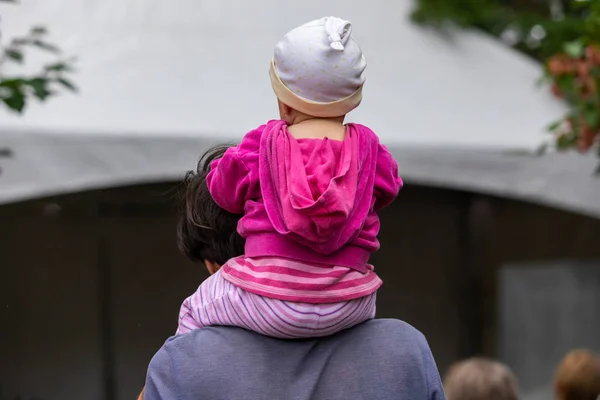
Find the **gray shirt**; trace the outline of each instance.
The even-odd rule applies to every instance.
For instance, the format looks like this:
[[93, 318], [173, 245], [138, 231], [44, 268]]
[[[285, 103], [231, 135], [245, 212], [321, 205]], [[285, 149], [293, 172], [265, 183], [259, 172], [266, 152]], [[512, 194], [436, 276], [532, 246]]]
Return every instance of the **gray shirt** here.
[[289, 341], [270, 338], [238, 328], [228, 327], [212, 327], [196, 330], [184, 335], [170, 338], [156, 354], [149, 365], [144, 400], [222, 400], [228, 399], [309, 400], [341, 399], [390, 400], [443, 400], [444, 396], [438, 371], [425, 337], [418, 331], [402, 321], [381, 319], [367, 322], [329, 337]]

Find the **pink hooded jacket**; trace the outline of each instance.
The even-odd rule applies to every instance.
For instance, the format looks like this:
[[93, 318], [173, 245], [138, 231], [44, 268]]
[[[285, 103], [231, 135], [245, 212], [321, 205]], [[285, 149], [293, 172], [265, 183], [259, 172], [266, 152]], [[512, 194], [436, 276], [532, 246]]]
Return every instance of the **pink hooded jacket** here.
[[238, 225], [238, 231], [246, 240], [245, 257], [275, 256], [306, 262], [350, 267], [364, 273], [370, 254], [379, 248], [378, 235], [380, 223], [376, 212], [393, 201], [402, 186], [396, 162], [371, 129], [357, 124], [347, 124], [347, 132], [344, 141], [326, 139], [295, 139], [288, 133], [285, 121], [274, 120], [246, 134], [240, 145], [228, 149], [222, 158], [214, 161], [207, 179], [209, 191], [217, 204], [231, 213], [244, 214]]

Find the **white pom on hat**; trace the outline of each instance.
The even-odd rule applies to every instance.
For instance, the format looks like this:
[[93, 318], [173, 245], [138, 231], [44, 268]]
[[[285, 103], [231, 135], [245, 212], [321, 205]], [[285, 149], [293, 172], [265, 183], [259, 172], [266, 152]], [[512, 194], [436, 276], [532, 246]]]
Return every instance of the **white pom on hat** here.
[[325, 18], [325, 31], [329, 34], [330, 46], [335, 50], [340, 51], [344, 51], [344, 46], [342, 42], [342, 37], [346, 42], [350, 38], [351, 30], [351, 25], [350, 23], [339, 18], [334, 17]]
[[366, 65], [361, 49], [351, 36], [352, 27], [350, 22], [334, 17], [326, 17], [305, 24], [287, 33], [276, 46], [271, 68], [271, 81], [277, 97], [284, 103], [300, 111], [314, 116], [327, 117], [344, 115], [359, 105], [362, 98], [362, 87], [365, 80], [363, 75]]

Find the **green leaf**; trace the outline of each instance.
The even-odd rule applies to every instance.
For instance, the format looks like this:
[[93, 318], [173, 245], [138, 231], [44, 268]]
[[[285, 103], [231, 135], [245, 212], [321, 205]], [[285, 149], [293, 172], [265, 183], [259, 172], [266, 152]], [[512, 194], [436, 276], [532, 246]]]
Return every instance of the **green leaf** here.
[[15, 49], [7, 48], [4, 53], [7, 58], [16, 62], [21, 63], [22, 63], [24, 58], [23, 53], [19, 50]]
[[559, 128], [562, 125], [563, 121], [564, 120], [559, 120], [549, 125], [547, 129], [552, 132]]
[[580, 58], [584, 55], [584, 51], [585, 49], [584, 44], [580, 41], [571, 41], [573, 42], [568, 42], [564, 44], [564, 51], [570, 56], [574, 58]]
[[30, 33], [35, 36], [39, 36], [47, 34], [48, 32], [46, 28], [42, 26], [35, 26], [31, 28]]
[[21, 87], [27, 82], [23, 79], [18, 78], [15, 78], [11, 79], [7, 79], [0, 81], [0, 87], [8, 88], [12, 91], [19, 91], [23, 88]]
[[599, 122], [600, 122], [600, 110], [599, 110], [592, 108], [588, 108], [584, 113], [584, 117], [586, 122], [589, 127], [593, 129], [597, 127]]
[[64, 78], [58, 78], [57, 81], [59, 83], [66, 88], [73, 92], [77, 92], [77, 87], [70, 81]]
[[56, 46], [38, 39], [32, 41], [32, 45], [33, 45], [39, 48], [56, 54], [60, 53], [60, 49]]
[[21, 92], [21, 93], [14, 92], [10, 97], [3, 98], [2, 100], [8, 108], [13, 110], [19, 113], [21, 113], [25, 107], [26, 99], [25, 95]]
[[57, 62], [59, 63], [50, 64], [45, 66], [43, 70], [50, 72], [50, 71], [59, 72], [67, 72], [72, 70], [72, 69], [69, 64], [68, 64], [64, 62]]
[[13, 40], [12, 38], [11, 45], [13, 46], [20, 47], [24, 45], [28, 44], [32, 41], [28, 38], [14, 38]]
[[569, 3], [569, 7], [573, 7], [575, 9], [580, 9], [588, 7], [590, 3], [590, 1], [586, 0], [575, 0], [577, 1], [572, 1]]
[[44, 78], [35, 78], [26, 82], [33, 90], [36, 97], [42, 101], [43, 101], [53, 93], [48, 90], [49, 79]]
[[557, 137], [556, 145], [559, 150], [563, 150], [574, 147], [577, 141], [577, 135], [573, 133], [563, 135], [558, 138]]
[[23, 109], [25, 105], [26, 99], [26, 95], [23, 89], [25, 82], [23, 79], [17, 79], [10, 79], [4, 80], [0, 82], [0, 87], [5, 89], [2, 93], [1, 99], [9, 109], [16, 111], [20, 113]]

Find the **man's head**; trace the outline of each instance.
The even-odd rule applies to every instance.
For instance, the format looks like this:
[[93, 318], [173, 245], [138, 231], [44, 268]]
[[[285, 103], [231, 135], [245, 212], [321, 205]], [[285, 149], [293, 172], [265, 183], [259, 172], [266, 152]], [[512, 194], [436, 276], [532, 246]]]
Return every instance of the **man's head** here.
[[454, 364], [450, 369], [444, 381], [444, 388], [447, 400], [517, 400], [518, 396], [517, 381], [515, 377], [508, 367], [498, 362], [482, 358], [472, 358]]
[[556, 398], [560, 400], [595, 400], [600, 397], [600, 358], [590, 351], [584, 350], [574, 350], [567, 354], [559, 366], [557, 370], [554, 382]]
[[195, 171], [189, 171], [184, 179], [182, 195], [182, 210], [177, 229], [177, 240], [180, 251], [191, 260], [197, 262], [204, 262], [212, 274], [215, 264], [221, 265], [229, 259], [244, 254], [244, 240], [237, 232], [236, 228], [240, 216], [232, 214], [220, 208], [214, 201], [208, 190], [206, 179], [211, 163], [222, 156], [229, 146], [217, 146], [207, 151], [201, 158]]

